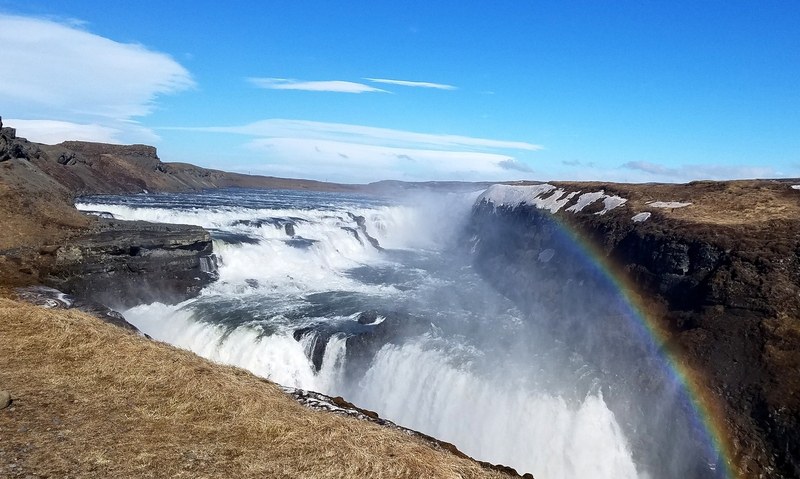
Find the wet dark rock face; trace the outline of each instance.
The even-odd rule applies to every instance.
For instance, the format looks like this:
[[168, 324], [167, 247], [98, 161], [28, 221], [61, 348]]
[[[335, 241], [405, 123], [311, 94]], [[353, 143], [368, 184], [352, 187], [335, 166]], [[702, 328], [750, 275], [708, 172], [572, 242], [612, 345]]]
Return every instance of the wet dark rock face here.
[[216, 265], [212, 255], [212, 244], [210, 234], [200, 227], [192, 226], [101, 220], [95, 227], [51, 252], [54, 258], [47, 277], [47, 283], [59, 289], [82, 298], [117, 307], [129, 307], [137, 304], [153, 302], [177, 302], [191, 297], [217, 278]]
[[[557, 339], [595, 366], [615, 386], [603, 394], [613, 411], [623, 417], [645, 418], [673, 408], [685, 408], [679, 397], [664, 401], [674, 393], [655, 359], [663, 352], [649, 348], [632, 333], [630, 316], [620, 298], [618, 289], [579, 242], [589, 244], [594, 256], [601, 256], [617, 267], [615, 271], [668, 337], [662, 347], [702, 374], [709, 394], [723, 406], [726, 425], [735, 454], [733, 469], [746, 477], [800, 477], [800, 226], [791, 220], [767, 224], [726, 226], [717, 224], [680, 222], [657, 215], [645, 223], [632, 223], [631, 212], [624, 207], [604, 215], [549, 212], [525, 205], [512, 208], [483, 203], [475, 207], [468, 235], [477, 270], [491, 283]], [[640, 462], [664, 468], [671, 457], [697, 457], [691, 450], [703, 446], [687, 441], [692, 425], [677, 423], [668, 430], [648, 430], [624, 424]], [[708, 477], [708, 469], [699, 464], [686, 470], [672, 471], [683, 477]], [[644, 399], [634, 403], [627, 399], [635, 394]]]

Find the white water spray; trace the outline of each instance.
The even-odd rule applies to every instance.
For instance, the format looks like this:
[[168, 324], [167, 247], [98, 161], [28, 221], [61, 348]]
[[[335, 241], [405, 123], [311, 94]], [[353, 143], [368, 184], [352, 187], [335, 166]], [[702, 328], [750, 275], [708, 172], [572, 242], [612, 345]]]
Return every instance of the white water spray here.
[[[415, 265], [410, 268], [370, 244], [354, 218], [363, 216], [366, 231], [388, 250], [404, 250], [415, 256], [419, 250], [435, 251], [451, 240], [470, 211], [475, 194], [457, 201], [455, 196], [397, 206], [384, 205], [313, 208], [273, 207], [243, 207], [231, 204], [195, 208], [167, 204], [142, 206], [84, 202], [78, 205], [81, 209], [111, 212], [116, 218], [191, 224], [246, 236], [250, 241], [237, 244], [215, 239], [214, 249], [220, 260], [220, 280], [206, 289], [199, 298], [179, 305], [141, 305], [124, 313], [127, 319], [147, 334], [221, 363], [239, 366], [284, 385], [343, 397], [400, 424], [451, 442], [478, 459], [505, 464], [544, 478], [637, 478], [627, 441], [600, 394], [589, 394], [575, 405], [549, 392], [532, 390], [516, 380], [514, 371], [499, 366], [491, 378], [418, 337], [408, 337], [401, 344], [382, 346], [362, 377], [348, 376], [346, 332], [323, 335], [311, 333], [296, 340], [292, 333], [298, 326], [344, 328], [354, 325], [364, 302], [380, 306], [402, 300], [405, 296], [422, 297], [425, 289], [444, 284], [460, 285], [460, 276], [442, 280], [425, 269], [424, 257], [412, 256]], [[412, 275], [404, 284], [365, 280], [352, 272], [357, 269]], [[345, 303], [329, 307], [358, 308], [344, 312], [315, 312], [311, 318], [293, 319], [292, 313], [303, 307], [313, 307], [340, 300]], [[320, 369], [316, 371], [310, 357], [316, 341], [328, 339]], [[293, 233], [269, 223], [263, 219], [292, 221]], [[212, 308], [220, 319], [200, 319], [199, 308]], [[335, 294], [334, 299], [309, 299], [318, 294]], [[252, 316], [232, 323], [230, 317], [242, 317], [242, 309]], [[289, 240], [307, 240], [300, 248]]]

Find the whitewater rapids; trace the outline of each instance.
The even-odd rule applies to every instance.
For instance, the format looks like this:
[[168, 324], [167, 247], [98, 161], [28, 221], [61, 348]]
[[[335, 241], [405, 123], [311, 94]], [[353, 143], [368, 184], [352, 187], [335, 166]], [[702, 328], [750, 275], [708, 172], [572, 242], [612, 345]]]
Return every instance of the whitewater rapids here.
[[[476, 459], [509, 465], [540, 478], [636, 478], [648, 475], [636, 468], [627, 438], [597, 387], [592, 387], [591, 368], [573, 357], [562, 357], [558, 349], [528, 329], [524, 318], [511, 302], [492, 290], [471, 268], [466, 252], [458, 247], [459, 234], [477, 194], [452, 194], [413, 199], [400, 204], [364, 196], [327, 193], [233, 190], [199, 194], [82, 198], [78, 208], [123, 219], [200, 225], [211, 230], [221, 278], [194, 299], [176, 305], [142, 304], [123, 313], [128, 320], [147, 334], [220, 363], [240, 366], [282, 385], [341, 396], [392, 421], [452, 443]], [[372, 350], [349, 340], [384, 328], [392, 333]]]

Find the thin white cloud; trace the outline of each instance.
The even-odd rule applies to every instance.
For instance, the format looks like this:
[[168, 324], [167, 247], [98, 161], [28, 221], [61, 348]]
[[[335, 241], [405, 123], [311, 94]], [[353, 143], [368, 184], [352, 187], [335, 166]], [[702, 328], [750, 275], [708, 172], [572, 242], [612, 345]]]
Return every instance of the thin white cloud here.
[[[129, 128], [129, 120], [149, 114], [156, 108], [156, 97], [192, 88], [194, 83], [188, 71], [168, 55], [150, 50], [141, 45], [117, 42], [91, 33], [79, 28], [80, 22], [72, 20], [65, 24], [47, 19], [0, 14], [0, 43], [3, 47], [3, 64], [0, 73], [0, 102], [7, 117], [58, 121], [83, 126], [77, 130], [97, 134], [96, 140], [123, 139], [129, 134], [138, 138], [142, 131], [141, 127]], [[65, 133], [73, 132], [71, 128], [62, 128]]]
[[298, 158], [303, 158], [306, 165], [335, 163], [342, 167], [356, 167], [360, 168], [385, 167], [410, 162], [436, 172], [455, 172], [498, 173], [507, 172], [509, 164], [518, 165], [512, 157], [503, 154], [469, 151], [449, 151], [391, 147], [314, 139], [288, 138], [264, 138], [253, 140], [247, 144], [251, 148], [269, 152], [273, 159], [282, 159], [295, 162]]
[[441, 149], [476, 149], [487, 150], [491, 149], [535, 151], [541, 150], [542, 146], [526, 142], [498, 140], [457, 135], [423, 133], [359, 125], [301, 120], [269, 119], [238, 126], [219, 126], [192, 128], [172, 128], [172, 129], [241, 134], [258, 137], [287, 137], [339, 141], [386, 146]]
[[120, 141], [119, 137], [121, 130], [97, 124], [81, 124], [63, 121], [51, 120], [38, 120], [6, 119], [3, 123], [17, 129], [17, 135], [39, 143], [51, 144], [60, 143], [66, 139], [84, 141], [93, 141], [109, 143], [116, 143]]
[[265, 89], [282, 90], [295, 90], [304, 91], [327, 92], [352, 93], [366, 93], [370, 92], [389, 93], [385, 90], [375, 88], [365, 84], [347, 81], [334, 80], [326, 81], [308, 81], [279, 78], [269, 78], [251, 77], [246, 80], [257, 87]]
[[439, 83], [415, 81], [375, 78], [366, 78], [364, 79], [376, 83], [389, 84], [410, 87], [427, 88], [445, 90], [455, 90], [458, 88], [452, 85]]
[[633, 170], [650, 175], [655, 180], [667, 181], [720, 180], [762, 178], [769, 178], [781, 175], [772, 167], [745, 165], [726, 165], [714, 164], [692, 165], [681, 165], [677, 167], [669, 167], [655, 163], [643, 161], [631, 161], [622, 165], [623, 169]]
[[441, 135], [356, 125], [296, 120], [271, 119], [238, 126], [222, 127], [176, 128], [183, 131], [210, 132], [247, 135], [253, 138], [245, 144], [248, 150], [257, 152], [262, 164], [253, 166], [256, 170], [270, 174], [297, 176], [348, 182], [357, 181], [372, 181], [389, 178], [415, 180], [446, 179], [477, 180], [491, 180], [529, 178], [532, 172], [526, 163], [516, 156], [521, 152], [532, 152], [542, 148], [538, 145], [525, 142], [498, 140], [455, 135]]
[[[250, 141], [246, 146], [252, 151], [259, 152], [268, 163], [255, 168], [269, 174], [303, 177], [313, 176], [318, 179], [347, 182], [367, 182], [386, 179], [427, 180], [433, 179], [498, 180], [519, 176], [524, 164], [510, 156], [501, 154], [469, 151], [446, 151], [390, 147], [311, 139], [289, 138], [261, 138]], [[507, 167], [512, 164], [521, 168], [512, 168], [516, 174]]]

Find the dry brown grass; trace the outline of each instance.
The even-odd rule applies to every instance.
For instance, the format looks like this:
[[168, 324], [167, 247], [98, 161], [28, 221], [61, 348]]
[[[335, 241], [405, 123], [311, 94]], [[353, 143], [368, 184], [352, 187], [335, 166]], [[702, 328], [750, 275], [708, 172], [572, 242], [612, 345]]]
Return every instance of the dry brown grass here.
[[[686, 184], [633, 184], [586, 182], [554, 182], [554, 184], [567, 187], [572, 190], [595, 191], [601, 189], [628, 199], [627, 206], [635, 213], [648, 211], [670, 218], [693, 224], [732, 226], [798, 218], [800, 214], [800, 191], [790, 188], [794, 182], [786, 180], [740, 180], [720, 182], [705, 181]], [[691, 202], [691, 206], [671, 209], [654, 208], [646, 204], [653, 201], [664, 201]]]
[[393, 477], [439, 477], [448, 478], [507, 477], [400, 431], [333, 414], [309, 410], [287, 397], [277, 386], [236, 368], [216, 365], [184, 351], [130, 334], [79, 312], [46, 310], [0, 297], [0, 388], [12, 392], [13, 406], [0, 411], [0, 477], [294, 477], [320, 478]]

